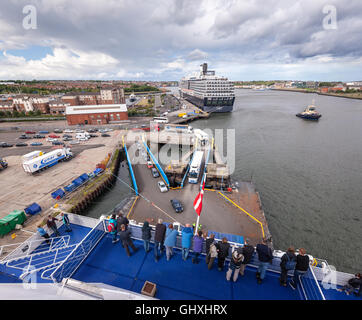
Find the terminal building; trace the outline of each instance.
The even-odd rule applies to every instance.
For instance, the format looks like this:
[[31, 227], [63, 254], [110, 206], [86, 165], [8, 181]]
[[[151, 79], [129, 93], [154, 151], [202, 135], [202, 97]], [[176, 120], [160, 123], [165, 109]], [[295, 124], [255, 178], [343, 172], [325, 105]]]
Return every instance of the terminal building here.
[[128, 116], [126, 104], [110, 104], [108, 105], [91, 105], [69, 106], [66, 107], [66, 118], [69, 125], [87, 124], [96, 125], [102, 125], [112, 123], [118, 123], [125, 120], [128, 120]]

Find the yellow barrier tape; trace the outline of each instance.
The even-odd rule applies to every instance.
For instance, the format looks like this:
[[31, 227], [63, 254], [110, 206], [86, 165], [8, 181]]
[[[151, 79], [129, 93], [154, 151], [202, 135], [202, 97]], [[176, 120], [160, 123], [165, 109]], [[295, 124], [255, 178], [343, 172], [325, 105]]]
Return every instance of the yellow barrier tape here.
[[131, 213], [131, 211], [132, 211], [135, 204], [139, 197], [140, 196], [136, 196], [136, 198], [133, 203], [131, 207], [127, 216], [127, 219]]
[[259, 220], [254, 217], [249, 213], [239, 206], [234, 202], [230, 199], [220, 192], [218, 192], [218, 193], [230, 202], [235, 206], [245, 213], [254, 220], [258, 223], [260, 224], [262, 232], [263, 238], [265, 237], [263, 225]]

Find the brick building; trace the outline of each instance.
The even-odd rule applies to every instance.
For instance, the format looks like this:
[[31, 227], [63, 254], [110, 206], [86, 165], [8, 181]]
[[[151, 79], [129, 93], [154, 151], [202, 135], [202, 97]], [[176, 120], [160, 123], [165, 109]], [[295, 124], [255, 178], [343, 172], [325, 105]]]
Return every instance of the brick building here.
[[12, 113], [14, 110], [13, 101], [11, 100], [1, 100], [0, 103], [0, 111], [7, 112], [5, 111], [10, 111]]
[[49, 102], [49, 110], [50, 114], [65, 114], [66, 107], [71, 105], [70, 104], [70, 103], [65, 102], [61, 99], [57, 99]]
[[124, 88], [106, 88], [99, 91], [101, 92], [93, 92], [73, 93], [69, 93], [64, 95], [61, 99], [65, 102], [70, 104], [70, 106], [89, 105], [96, 105], [119, 104], [125, 104]]
[[66, 107], [66, 118], [69, 125], [88, 124], [97, 125], [101, 125], [111, 123], [116, 123], [121, 121], [128, 120], [127, 108], [125, 104], [109, 104], [107, 105], [88, 105], [70, 106]]

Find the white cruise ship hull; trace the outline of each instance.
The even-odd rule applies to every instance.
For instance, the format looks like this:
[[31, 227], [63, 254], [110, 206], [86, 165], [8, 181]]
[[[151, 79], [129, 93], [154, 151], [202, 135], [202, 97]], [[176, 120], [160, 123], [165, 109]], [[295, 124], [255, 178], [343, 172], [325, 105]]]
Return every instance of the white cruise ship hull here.
[[201, 99], [181, 91], [181, 97], [193, 104], [201, 109], [206, 112], [213, 113], [223, 113], [232, 112], [235, 99], [235, 97], [227, 97], [207, 98]]

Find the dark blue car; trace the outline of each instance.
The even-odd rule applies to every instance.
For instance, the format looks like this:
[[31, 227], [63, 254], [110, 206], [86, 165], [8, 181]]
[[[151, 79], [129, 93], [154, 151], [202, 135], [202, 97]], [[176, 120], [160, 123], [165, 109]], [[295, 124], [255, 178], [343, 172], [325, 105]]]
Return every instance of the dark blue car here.
[[172, 205], [172, 206], [176, 212], [176, 213], [180, 213], [183, 212], [183, 207], [180, 201], [176, 199], [174, 199], [170, 200], [170, 201]]

